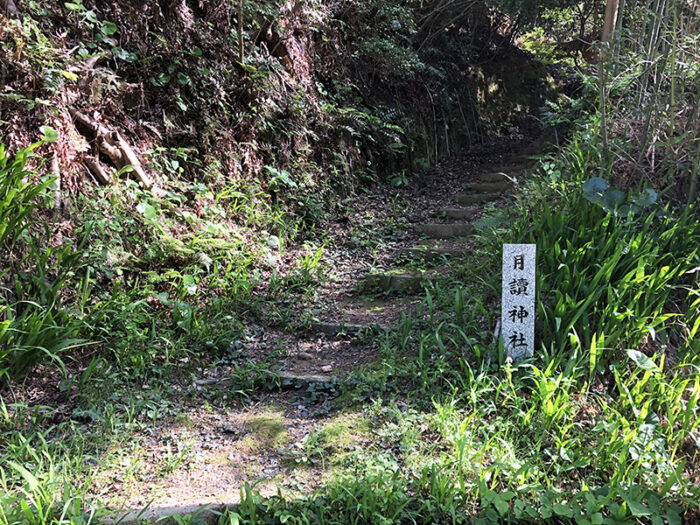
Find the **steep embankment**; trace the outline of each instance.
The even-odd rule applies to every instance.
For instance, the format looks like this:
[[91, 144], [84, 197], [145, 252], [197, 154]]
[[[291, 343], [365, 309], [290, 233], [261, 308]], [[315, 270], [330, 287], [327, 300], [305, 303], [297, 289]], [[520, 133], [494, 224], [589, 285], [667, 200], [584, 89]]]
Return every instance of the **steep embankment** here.
[[489, 131], [505, 131], [527, 121], [528, 113], [540, 104], [543, 72], [494, 29], [498, 22], [485, 5], [476, 4], [467, 10], [409, 7], [389, 2], [245, 3], [240, 18], [233, 3], [187, 2], [61, 2], [51, 6], [18, 1], [19, 20], [2, 19], [2, 117], [0, 135], [12, 150], [38, 139], [40, 125], [49, 125], [59, 133], [56, 147], [46, 149], [47, 156], [56, 156], [64, 188], [70, 194], [95, 182], [108, 184], [113, 170], [137, 161], [144, 166], [133, 175], [163, 188], [179, 180], [200, 181], [213, 188], [244, 180], [241, 190], [250, 192], [257, 183], [269, 201], [278, 199], [312, 222], [329, 191], [338, 191], [376, 173], [392, 175], [421, 168], [468, 143], [478, 142]]

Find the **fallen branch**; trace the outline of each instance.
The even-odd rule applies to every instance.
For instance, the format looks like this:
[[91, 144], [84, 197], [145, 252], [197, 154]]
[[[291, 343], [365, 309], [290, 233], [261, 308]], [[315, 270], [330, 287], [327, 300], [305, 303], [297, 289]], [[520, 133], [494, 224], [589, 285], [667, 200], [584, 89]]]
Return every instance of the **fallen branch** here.
[[[115, 130], [110, 130], [105, 126], [91, 119], [84, 114], [74, 109], [70, 109], [70, 114], [74, 122], [87, 129], [94, 135], [96, 144], [99, 151], [107, 155], [111, 160], [117, 169], [122, 169], [129, 164], [137, 178], [147, 189], [151, 189], [154, 185], [153, 181], [146, 173], [137, 155], [119, 132]], [[111, 183], [111, 177], [104, 177], [104, 171], [100, 174], [94, 168], [101, 168], [98, 163], [92, 162], [93, 166], [89, 165], [86, 159], [86, 164], [90, 169], [101, 181], [108, 180], [105, 184]]]

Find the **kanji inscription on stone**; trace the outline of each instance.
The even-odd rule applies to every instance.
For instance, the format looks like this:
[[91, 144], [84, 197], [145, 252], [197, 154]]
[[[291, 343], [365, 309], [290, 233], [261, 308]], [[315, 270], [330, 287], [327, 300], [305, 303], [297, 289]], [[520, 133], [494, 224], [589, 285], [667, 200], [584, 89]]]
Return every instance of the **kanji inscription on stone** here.
[[535, 284], [536, 244], [504, 244], [503, 249], [503, 267], [501, 332], [506, 355], [514, 361], [519, 361], [525, 358], [533, 356], [534, 350], [535, 304]]

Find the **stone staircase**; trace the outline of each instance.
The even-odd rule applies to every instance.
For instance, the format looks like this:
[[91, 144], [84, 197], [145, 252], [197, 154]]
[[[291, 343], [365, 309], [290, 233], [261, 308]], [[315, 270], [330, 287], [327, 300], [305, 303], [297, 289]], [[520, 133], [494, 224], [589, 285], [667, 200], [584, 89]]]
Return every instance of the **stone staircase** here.
[[[509, 197], [514, 190], [514, 182], [523, 176], [532, 163], [527, 154], [536, 153], [534, 149], [514, 157], [507, 163], [484, 170], [477, 178], [456, 189], [452, 204], [437, 207], [429, 213], [431, 220], [415, 224], [414, 229], [421, 239], [420, 243], [398, 249], [393, 255], [394, 269], [368, 274], [359, 285], [365, 291], [388, 294], [385, 299], [388, 305], [405, 295], [420, 295], [427, 282], [443, 279], [450, 271], [449, 261], [465, 254], [470, 248], [474, 222], [481, 216], [484, 204], [497, 202]], [[320, 321], [312, 324], [310, 332], [329, 338], [355, 337], [359, 334], [373, 330], [390, 328], [380, 322], [353, 322], [350, 316], [342, 321]], [[335, 370], [330, 374], [297, 374], [293, 372], [284, 372], [283, 377], [305, 382], [331, 382], [339, 379]], [[406, 269], [400, 265], [407, 260], [423, 261], [428, 269]]]

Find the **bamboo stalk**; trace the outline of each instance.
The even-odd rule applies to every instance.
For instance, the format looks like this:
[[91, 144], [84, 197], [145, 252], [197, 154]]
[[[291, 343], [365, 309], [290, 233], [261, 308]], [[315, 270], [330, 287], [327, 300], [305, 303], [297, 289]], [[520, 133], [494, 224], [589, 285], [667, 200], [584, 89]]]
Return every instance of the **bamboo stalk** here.
[[700, 123], [698, 118], [700, 111], [700, 77], [696, 77], [696, 93], [691, 114], [691, 120], [694, 124], [693, 129], [693, 137], [697, 144], [697, 151], [695, 156], [695, 160], [692, 164], [691, 169], [689, 193], [688, 200], [688, 204], [694, 203], [698, 197], [698, 181], [700, 170]]
[[694, 204], [697, 199], [698, 195], [698, 177], [700, 170], [700, 140], [695, 139], [698, 144], [695, 159], [691, 167], [690, 184], [688, 198], [688, 205]]
[[243, 66], [245, 57], [244, 52], [243, 29], [243, 0], [239, 0], [238, 5], [238, 32], [237, 30], [238, 38], [239, 61]]
[[671, 83], [669, 96], [670, 100], [669, 107], [669, 137], [667, 149], [667, 152], [672, 149], [670, 142], [674, 135], [675, 127], [676, 86], [677, 49], [678, 45], [678, 35], [677, 31], [678, 15], [675, 2], [672, 3], [673, 15], [672, 38], [672, 46], [670, 70]]
[[[649, 42], [646, 50], [647, 60], [653, 64], [655, 60], [658, 49], [658, 43], [661, 25], [661, 20], [665, 8], [666, 0], [657, 0], [654, 10], [650, 13], [651, 23], [651, 29], [649, 35]], [[641, 83], [640, 98], [639, 104], [644, 105], [644, 97], [646, 93], [648, 84], [653, 72], [654, 79], [656, 77], [655, 68], [650, 68], [645, 73]]]
[[614, 33], [617, 22], [619, 6], [619, 0], [607, 0], [606, 7], [604, 26], [601, 40], [604, 42], [609, 42]]
[[50, 169], [51, 173], [55, 179], [53, 183], [57, 186], [54, 191], [54, 221], [60, 213], [61, 208], [62, 204], [61, 191], [61, 176], [59, 162], [58, 157], [55, 153], [51, 161]]
[[611, 65], [610, 56], [610, 41], [615, 29], [617, 23], [619, 4], [619, 0], [607, 0], [605, 14], [604, 24], [601, 41], [603, 46], [608, 46], [601, 49], [599, 64], [599, 87], [601, 126], [602, 153], [603, 157], [601, 165], [601, 177], [604, 178], [610, 166], [611, 158], [609, 147], [607, 123], [607, 98], [606, 94], [607, 76], [607, 68]]
[[[607, 119], [606, 80], [607, 82], [606, 75], [607, 70], [605, 62], [602, 57], [599, 63], [599, 99], [601, 124], [602, 160], [600, 170], [601, 179], [606, 177], [610, 157], [608, 140]], [[601, 52], [601, 57], [604, 55]]]
[[615, 43], [614, 52], [614, 58], [618, 57], [622, 50], [621, 47], [623, 22], [625, 9], [626, 5], [626, 0], [620, 0], [617, 19], [614, 29], [614, 39]]

